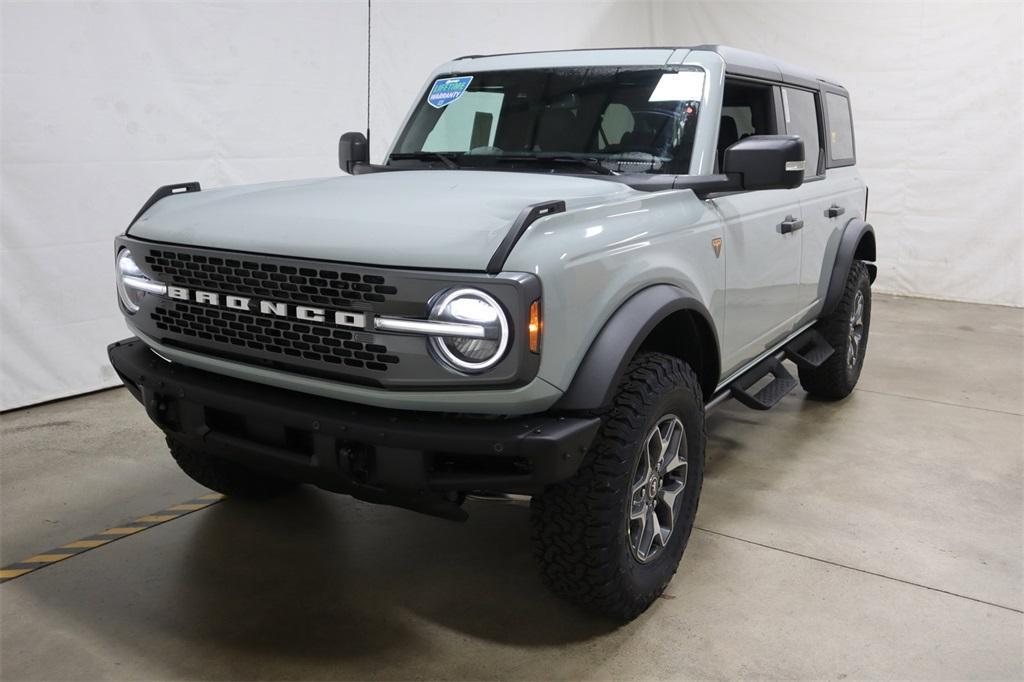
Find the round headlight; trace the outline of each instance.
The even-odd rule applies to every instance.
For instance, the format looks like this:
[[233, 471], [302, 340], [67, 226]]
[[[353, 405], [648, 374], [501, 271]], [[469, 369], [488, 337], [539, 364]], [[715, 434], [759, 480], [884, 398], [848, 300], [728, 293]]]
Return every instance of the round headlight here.
[[116, 281], [119, 297], [126, 310], [130, 313], [138, 312], [142, 300], [146, 293], [166, 294], [166, 286], [149, 278], [138, 266], [128, 248], [123, 248], [117, 253], [116, 264]]
[[507, 317], [500, 305], [493, 297], [481, 291], [473, 289], [458, 289], [445, 292], [438, 296], [431, 310], [430, 317], [434, 321], [470, 325], [482, 330], [482, 334], [469, 336], [431, 336], [430, 344], [440, 359], [455, 370], [467, 373], [481, 372], [495, 365], [502, 359], [508, 346], [510, 333]]

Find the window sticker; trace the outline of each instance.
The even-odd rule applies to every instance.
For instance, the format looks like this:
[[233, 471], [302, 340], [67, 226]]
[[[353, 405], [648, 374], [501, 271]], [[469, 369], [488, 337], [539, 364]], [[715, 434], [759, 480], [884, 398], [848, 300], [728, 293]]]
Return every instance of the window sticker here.
[[435, 108], [441, 108], [450, 104], [458, 99], [466, 92], [473, 77], [471, 76], [464, 76], [462, 77], [439, 79], [434, 82], [427, 99], [428, 103]]
[[782, 88], [782, 95], [784, 115], [785, 122], [788, 124], [791, 123], [791, 116], [788, 95], [788, 91], [786, 88]]
[[649, 102], [680, 101], [693, 101], [702, 99], [704, 87], [704, 73], [700, 71], [682, 71], [663, 74], [649, 98]]

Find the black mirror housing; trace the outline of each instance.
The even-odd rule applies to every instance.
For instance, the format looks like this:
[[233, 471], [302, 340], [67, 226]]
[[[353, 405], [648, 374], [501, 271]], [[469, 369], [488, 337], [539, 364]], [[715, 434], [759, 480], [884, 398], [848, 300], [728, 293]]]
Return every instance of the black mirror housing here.
[[803, 142], [799, 136], [791, 135], [755, 135], [740, 140], [727, 148], [723, 154], [722, 172], [729, 176], [740, 175], [743, 190], [791, 189], [801, 186], [805, 172], [805, 154]]
[[352, 174], [357, 165], [369, 163], [369, 149], [367, 137], [362, 132], [347, 132], [340, 137], [338, 149], [339, 163], [340, 168], [347, 173]]

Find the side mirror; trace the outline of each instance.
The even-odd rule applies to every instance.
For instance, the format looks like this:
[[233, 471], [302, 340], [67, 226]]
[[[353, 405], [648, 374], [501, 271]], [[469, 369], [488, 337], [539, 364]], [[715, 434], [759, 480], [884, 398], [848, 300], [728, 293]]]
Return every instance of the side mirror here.
[[806, 162], [803, 142], [798, 135], [755, 135], [743, 139], [728, 147], [725, 151], [721, 167], [723, 173], [730, 176], [739, 175], [743, 190], [793, 189], [800, 186], [803, 181]]
[[362, 132], [347, 132], [340, 137], [338, 149], [339, 167], [347, 173], [352, 174], [356, 166], [360, 164], [369, 163], [369, 153], [368, 140]]

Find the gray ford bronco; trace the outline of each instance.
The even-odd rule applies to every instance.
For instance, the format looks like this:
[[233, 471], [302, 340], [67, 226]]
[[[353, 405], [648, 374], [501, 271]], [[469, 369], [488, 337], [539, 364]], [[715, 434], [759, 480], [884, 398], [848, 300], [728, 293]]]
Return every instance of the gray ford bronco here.
[[134, 337], [109, 346], [109, 360], [167, 438], [172, 455], [189, 477], [229, 496], [268, 497], [301, 483], [452, 519], [464, 519], [467, 493], [531, 496], [532, 541], [545, 579], [557, 594], [627, 621], [647, 608], [672, 578], [690, 535], [702, 485], [706, 411], [731, 397], [753, 409], [769, 409], [798, 384], [818, 399], [837, 400], [850, 394], [861, 372], [869, 328], [876, 239], [866, 220], [867, 188], [857, 172], [849, 96], [841, 86], [770, 58], [722, 46], [572, 51], [462, 57], [433, 72], [381, 166], [368, 163], [368, 140], [361, 132], [342, 135], [338, 151], [344, 176], [201, 191], [197, 182], [162, 187], [153, 195], [114, 245], [119, 303]]

